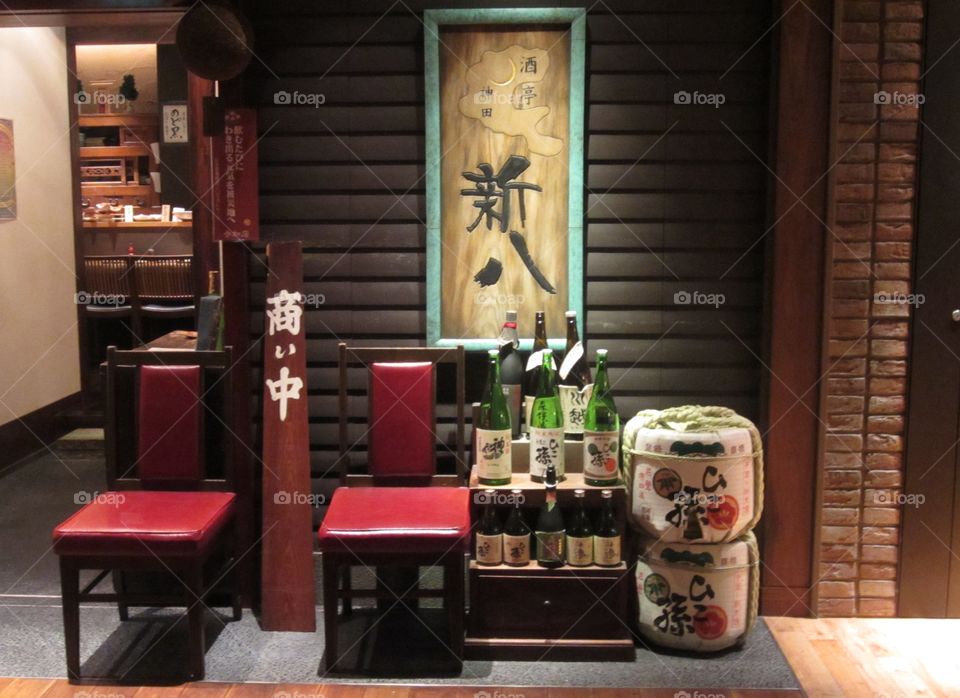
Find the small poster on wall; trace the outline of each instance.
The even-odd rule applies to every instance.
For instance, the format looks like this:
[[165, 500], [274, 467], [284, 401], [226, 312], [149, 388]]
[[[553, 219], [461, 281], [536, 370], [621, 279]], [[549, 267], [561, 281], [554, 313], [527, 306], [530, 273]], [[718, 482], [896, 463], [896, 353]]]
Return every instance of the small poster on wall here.
[[188, 116], [187, 105], [185, 102], [175, 102], [162, 104], [162, 123], [163, 129], [162, 136], [164, 144], [184, 144], [189, 142], [189, 136], [187, 114]]
[[13, 124], [12, 120], [0, 119], [0, 220], [16, 220], [16, 187]]

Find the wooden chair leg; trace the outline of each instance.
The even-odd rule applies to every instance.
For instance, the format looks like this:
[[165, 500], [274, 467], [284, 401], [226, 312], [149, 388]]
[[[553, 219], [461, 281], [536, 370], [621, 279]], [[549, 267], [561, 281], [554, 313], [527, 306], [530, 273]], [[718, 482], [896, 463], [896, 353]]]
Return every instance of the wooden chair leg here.
[[122, 569], [114, 572], [114, 582], [116, 586], [116, 590], [118, 595], [118, 608], [119, 618], [121, 622], [129, 620], [129, 605], [123, 600], [127, 590], [126, 581], [126, 576]]
[[201, 560], [185, 569], [185, 582], [191, 593], [188, 597], [189, 662], [191, 679], [196, 681], [203, 680], [205, 673], [205, 634], [204, 630], [205, 606], [203, 602], [204, 591], [203, 582], [203, 565]]
[[[327, 672], [333, 672], [339, 659], [338, 652], [338, 602], [339, 560], [329, 553], [324, 553], [323, 564], [323, 594], [325, 645], [325, 663]], [[348, 570], [350, 565], [344, 565]]]
[[448, 554], [444, 567], [445, 604], [447, 611], [450, 639], [450, 649], [457, 658], [462, 662], [464, 650], [464, 592], [465, 559], [463, 554], [459, 552]]
[[67, 670], [69, 682], [74, 683], [80, 679], [80, 635], [79, 612], [79, 570], [74, 560], [61, 555], [60, 562], [61, 586]]
[[350, 616], [352, 613], [352, 600], [349, 594], [352, 590], [351, 567], [348, 563], [341, 566], [342, 588], [346, 593], [341, 599], [343, 616]]

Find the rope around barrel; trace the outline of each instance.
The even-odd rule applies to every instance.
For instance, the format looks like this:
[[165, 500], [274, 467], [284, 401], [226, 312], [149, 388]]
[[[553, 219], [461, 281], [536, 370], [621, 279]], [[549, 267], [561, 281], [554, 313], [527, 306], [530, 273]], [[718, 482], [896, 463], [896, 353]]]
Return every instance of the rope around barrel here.
[[[753, 449], [754, 473], [755, 512], [749, 527], [753, 528], [762, 514], [764, 489], [763, 466], [763, 448], [761, 435], [753, 422], [727, 407], [717, 406], [685, 405], [658, 410], [642, 410], [627, 422], [624, 428], [623, 443], [625, 479], [632, 493], [633, 468], [632, 463], [632, 453], [640, 453], [634, 450], [637, 433], [642, 429], [660, 429], [691, 433], [716, 431], [729, 428], [743, 428], [749, 432]], [[649, 454], [662, 458], [664, 454]]]

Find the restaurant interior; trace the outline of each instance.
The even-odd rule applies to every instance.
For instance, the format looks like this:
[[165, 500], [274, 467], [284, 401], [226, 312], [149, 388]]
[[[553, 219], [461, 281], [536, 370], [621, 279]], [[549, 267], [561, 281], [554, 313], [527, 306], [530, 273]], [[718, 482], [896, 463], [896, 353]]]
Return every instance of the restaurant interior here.
[[0, 696], [470, 696], [482, 698], [549, 696], [960, 696], [953, 638], [960, 629], [960, 292], [955, 293], [960, 209], [960, 6], [949, 0], [482, 0], [358, 0], [348, 3], [301, 0], [5, 0], [0, 18]]

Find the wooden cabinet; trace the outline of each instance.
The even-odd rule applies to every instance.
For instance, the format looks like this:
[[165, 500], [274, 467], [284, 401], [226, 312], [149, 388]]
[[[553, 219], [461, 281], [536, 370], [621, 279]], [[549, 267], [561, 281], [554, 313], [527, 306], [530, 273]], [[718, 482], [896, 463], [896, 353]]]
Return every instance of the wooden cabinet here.
[[[483, 566], [472, 559], [469, 569], [470, 606], [467, 621], [466, 658], [480, 660], [501, 659], [589, 661], [633, 661], [635, 654], [628, 613], [631, 576], [625, 562], [616, 567], [574, 567], [567, 565], [554, 569], [539, 567], [534, 560], [524, 568], [505, 565]], [[491, 488], [478, 486], [475, 473], [470, 482], [474, 521], [479, 521], [483, 502], [494, 492], [496, 497], [509, 495], [511, 489], [522, 489], [526, 519], [532, 525], [544, 500], [544, 485], [532, 481], [527, 473], [515, 473], [510, 484]], [[574, 504], [573, 491], [580, 488], [586, 490], [585, 505], [594, 519], [601, 504], [601, 488], [584, 484], [582, 473], [569, 471], [558, 487], [558, 502], [566, 516]], [[612, 488], [614, 508], [620, 530], [625, 530], [626, 489], [621, 485]], [[508, 507], [498, 507], [502, 521]]]
[[97, 114], [79, 116], [79, 128], [86, 138], [85, 144], [79, 148], [81, 196], [92, 205], [102, 202], [115, 202], [120, 205], [129, 204], [144, 208], [155, 205], [159, 199], [150, 180], [150, 171], [158, 169], [149, 145], [157, 140], [157, 118], [152, 114]]

